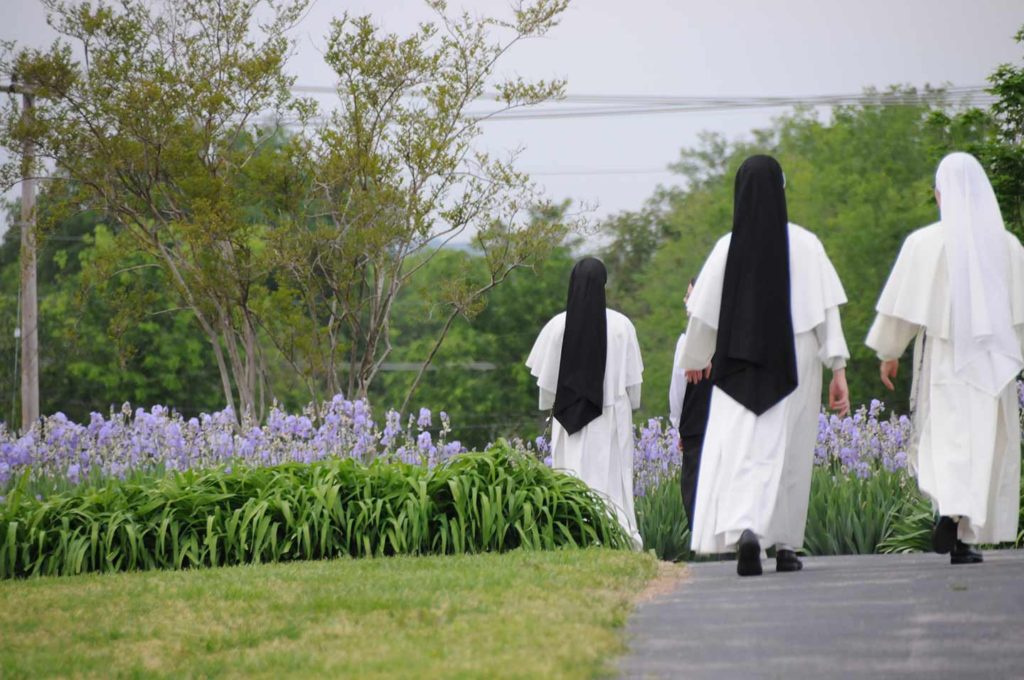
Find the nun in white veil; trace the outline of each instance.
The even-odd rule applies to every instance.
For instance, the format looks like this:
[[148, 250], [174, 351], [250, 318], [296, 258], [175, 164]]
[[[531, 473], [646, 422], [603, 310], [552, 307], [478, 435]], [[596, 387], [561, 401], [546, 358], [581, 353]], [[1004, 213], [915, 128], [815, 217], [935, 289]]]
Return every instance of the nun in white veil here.
[[878, 314], [865, 343], [879, 354], [881, 381], [891, 390], [903, 350], [915, 339], [912, 397], [914, 440], [908, 457], [921, 489], [936, 505], [940, 518], [933, 535], [933, 548], [940, 553], [950, 553], [953, 564], [978, 563], [983, 557], [969, 545], [1016, 540], [1020, 476], [1020, 429], [1015, 380], [1024, 365], [1024, 247], [1005, 228], [994, 192], [980, 163], [968, 153], [952, 153], [942, 160], [936, 173], [936, 199], [940, 207], [940, 221], [911, 233], [906, 239], [876, 307]]

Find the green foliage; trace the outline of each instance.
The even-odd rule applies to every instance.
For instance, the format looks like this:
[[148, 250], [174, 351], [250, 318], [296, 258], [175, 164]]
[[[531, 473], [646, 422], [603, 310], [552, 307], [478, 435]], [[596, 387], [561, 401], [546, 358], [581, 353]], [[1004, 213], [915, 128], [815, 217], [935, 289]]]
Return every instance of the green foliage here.
[[847, 472], [817, 466], [813, 471], [804, 544], [804, 549], [811, 555], [866, 554], [878, 552], [881, 543], [891, 532], [894, 525], [907, 513], [917, 494], [915, 482], [903, 471], [889, 472], [883, 469], [874, 470], [870, 477], [861, 480], [853, 471]]
[[[42, 240], [38, 254], [41, 407], [43, 413], [63, 412], [74, 420], [88, 421], [90, 411], [104, 412], [127, 401], [139, 404], [165, 404], [189, 416], [223, 408], [223, 396], [206, 339], [188, 311], [179, 309], [175, 297], [158, 265], [100, 224], [97, 214], [83, 213], [62, 221]], [[13, 359], [18, 347], [12, 333], [17, 322], [17, 294], [0, 296], [0, 421], [16, 422], [19, 377], [14, 371]], [[19, 230], [7, 230], [0, 251], [0, 290], [17, 291]]]
[[[132, 247], [126, 234], [112, 232], [95, 213], [84, 213], [60, 221], [42, 240], [38, 256], [39, 266], [42, 412], [62, 412], [74, 420], [87, 420], [91, 411], [103, 412], [126, 401], [142, 405], [162, 404], [188, 415], [222, 409], [225, 401], [207, 339], [189, 311], [179, 307], [177, 296], [153, 258]], [[462, 443], [478, 449], [503, 436], [535, 437], [543, 426], [536, 404], [535, 387], [523, 363], [542, 324], [563, 308], [566, 282], [573, 260], [564, 245], [532, 268], [515, 268], [502, 285], [493, 289], [472, 318], [458, 316], [419, 386], [413, 406], [447, 410]], [[452, 271], [467, 270], [474, 276], [486, 276], [486, 263], [478, 251], [447, 249], [438, 252], [396, 296], [391, 332], [395, 346], [389, 359], [405, 369], [384, 371], [371, 390], [369, 399], [379, 407], [399, 407], [411, 387], [416, 371], [436, 340], [444, 322], [443, 284]], [[17, 295], [0, 296], [0, 358], [7, 357], [0, 369], [0, 420], [12, 420], [17, 413], [18, 377], [12, 365], [16, 350]], [[300, 410], [310, 401], [310, 392], [280, 353], [267, 355], [268, 392], [289, 410]], [[8, 230], [0, 247], [0, 288], [18, 290], [18, 230]], [[276, 312], [281, 319], [299, 324], [290, 305], [281, 304]]]
[[694, 556], [690, 548], [690, 532], [683, 507], [679, 476], [675, 475], [664, 480], [642, 497], [637, 497], [635, 503], [638, 528], [645, 550], [654, 550], [659, 559], [673, 562], [693, 560]]
[[[317, 110], [312, 101], [294, 98], [286, 64], [293, 43], [287, 32], [301, 19], [309, 0], [170, 0], [157, 7], [144, 0], [124, 0], [116, 5], [47, 0], [51, 24], [61, 37], [45, 51], [6, 47], [0, 57], [0, 71], [33, 88], [37, 108], [24, 118], [13, 103], [5, 107], [0, 143], [17, 155], [27, 142], [53, 163], [60, 186], [48, 195], [51, 226], [83, 206], [102, 212], [114, 231], [161, 269], [176, 302], [192, 314], [205, 336], [218, 371], [225, 402], [244, 419], [261, 418], [272, 398], [274, 372], [290, 368], [312, 402], [341, 392], [363, 398], [389, 353], [393, 302], [404, 285], [450, 241], [469, 229], [484, 267], [448, 272], [441, 284], [447, 320], [421, 359], [429, 364], [456, 317], [474, 317], [487, 293], [515, 270], [543, 259], [567, 229], [561, 220], [547, 219], [539, 189], [508, 160], [496, 160], [479, 147], [481, 128], [466, 108], [492, 87], [506, 109], [535, 104], [562, 94], [563, 81], [495, 80], [497, 64], [516, 42], [545, 35], [559, 20], [569, 0], [536, 0], [513, 9], [510, 20], [448, 15], [444, 2], [430, 2], [438, 17], [407, 36], [387, 33], [368, 16], [343, 16], [330, 23], [324, 60], [337, 76], [339, 99], [320, 127], [308, 126]], [[4, 178], [14, 176], [18, 157], [0, 169]], [[284, 119], [300, 129], [284, 135]]]
[[[471, 237], [477, 256], [472, 267], [434, 268], [433, 291], [439, 323], [415, 359], [430, 364], [457, 318], [471, 319], [479, 312], [488, 293], [516, 270], [542, 260], [565, 234], [561, 213], [546, 204], [536, 186], [509, 161], [494, 158], [480, 148], [481, 125], [468, 114], [468, 107], [489, 88], [497, 89], [506, 110], [533, 104], [561, 95], [564, 82], [495, 81], [498, 61], [517, 41], [545, 35], [557, 23], [567, 4], [565, 0], [539, 0], [516, 11], [514, 21], [446, 15], [444, 3], [432, 3], [439, 16], [406, 37], [384, 31], [370, 16], [344, 16], [331, 22], [324, 60], [337, 76], [339, 100], [322, 128], [299, 143], [301, 163], [310, 179], [300, 210], [289, 216], [288, 228], [274, 233], [271, 261], [277, 286], [271, 302], [259, 307], [263, 327], [276, 348], [292, 362], [314, 399], [341, 391], [352, 397], [365, 397], [392, 351], [391, 328], [398, 296], [453, 239]], [[394, 406], [405, 409], [418, 377]]]
[[[983, 126], [985, 134], [977, 142], [961, 145], [976, 155], [986, 167], [996, 193], [1007, 228], [1024, 238], [1024, 57], [1018, 65], [1002, 64], [988, 78], [990, 85], [988, 92], [998, 98], [988, 111], [972, 109], [959, 113], [948, 120], [948, 128], [955, 131], [970, 126]], [[1024, 24], [1013, 38], [1024, 49]]]
[[935, 511], [930, 501], [913, 488], [899, 514], [894, 518], [884, 539], [880, 542], [878, 551], [884, 553], [928, 552], [932, 550], [932, 533], [936, 519]]
[[610, 306], [617, 308], [619, 304], [635, 295], [641, 286], [640, 274], [665, 240], [672, 236], [658, 208], [659, 197], [665, 190], [659, 189], [655, 197], [649, 200], [644, 208], [636, 212], [626, 211], [607, 218], [601, 225], [602, 232], [613, 239], [614, 246], [604, 249], [600, 256], [610, 272], [614, 272], [607, 283], [607, 297]]
[[[257, 243], [266, 225], [252, 219], [252, 209], [275, 184], [255, 181], [265, 165], [249, 162], [261, 151], [274, 155], [279, 136], [261, 131], [257, 117], [293, 110], [289, 88], [294, 79], [285, 74], [284, 63], [292, 44], [284, 33], [300, 19], [307, 3], [236, 0], [172, 0], [157, 8], [142, 0], [125, 0], [115, 7], [104, 3], [46, 1], [50, 24], [60, 36], [46, 51], [23, 49], [0, 56], [0, 70], [32, 88], [37, 100], [32, 118], [24, 123], [11, 103], [0, 131], [0, 144], [19, 152], [25, 140], [35, 145], [39, 156], [51, 160], [56, 183], [46, 217], [52, 226], [84, 206], [102, 213], [116, 231], [130, 235], [133, 247], [147, 254], [165, 273], [168, 286], [199, 323], [215, 356], [227, 404], [234, 405], [237, 392], [240, 413], [254, 415], [260, 396], [262, 360], [248, 303], [265, 274]], [[291, 177], [284, 159], [276, 174]], [[87, 58], [77, 59], [71, 45], [77, 45]]]
[[403, 554], [454, 554], [577, 546], [628, 547], [628, 539], [601, 499], [584, 484], [500, 444], [489, 452], [463, 455], [435, 469], [377, 461], [366, 467], [350, 459], [255, 469], [194, 471], [78, 489], [36, 500], [16, 486], [0, 506], [0, 578], [157, 569], [173, 569], [350, 556], [370, 557]]
[[[556, 248], [545, 261], [532, 268], [513, 271], [505, 282], [488, 295], [485, 307], [471, 319], [458, 316], [417, 389], [411, 407], [443, 408], [451, 417], [459, 440], [471, 448], [480, 447], [505, 435], [531, 439], [540, 433], [543, 424], [537, 406], [536, 384], [523, 364], [542, 325], [564, 308], [565, 292], [573, 261], [566, 248]], [[396, 301], [392, 331], [395, 344], [390, 360], [415, 367], [426, 356], [445, 321], [445, 305], [439, 290], [447, 273], [454, 269], [481, 270], [486, 266], [480, 257], [470, 252], [450, 251], [438, 253]], [[411, 387], [416, 371], [385, 371], [369, 393], [372, 404], [398, 407]]]

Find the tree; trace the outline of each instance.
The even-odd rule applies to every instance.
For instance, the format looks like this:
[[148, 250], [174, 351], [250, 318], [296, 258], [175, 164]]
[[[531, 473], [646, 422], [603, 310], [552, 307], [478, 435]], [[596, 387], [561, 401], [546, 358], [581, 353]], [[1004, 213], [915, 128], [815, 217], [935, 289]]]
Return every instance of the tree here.
[[[327, 392], [364, 396], [390, 351], [391, 311], [397, 294], [446, 244], [470, 231], [487, 268], [452, 272], [440, 282], [448, 317], [422, 361], [425, 371], [458, 316], [470, 318], [482, 308], [485, 296], [516, 270], [541, 260], [567, 229], [563, 221], [533, 219], [546, 204], [528, 177], [514, 169], [514, 158], [496, 159], [478, 149], [479, 124], [466, 108], [493, 87], [504, 111], [561, 95], [563, 82], [491, 81], [498, 60], [520, 40], [544, 34], [557, 23], [569, 0], [540, 0], [515, 6], [508, 21], [447, 16], [444, 1], [429, 1], [439, 18], [407, 38], [381, 32], [368, 17], [343, 17], [331, 24], [326, 59], [339, 76], [340, 106], [310, 133], [315, 106], [291, 96], [284, 66], [290, 44], [285, 32], [300, 16], [307, 0], [171, 0], [156, 14], [145, 0], [124, 0], [119, 7], [47, 0], [52, 24], [63, 36], [47, 51], [7, 52], [0, 67], [28, 85], [40, 101], [34, 120], [24, 123], [9, 108], [0, 133], [0, 142], [12, 149], [31, 138], [66, 186], [52, 196], [55, 221], [84, 207], [104, 213], [120, 243], [129, 243], [157, 263], [206, 336], [219, 371], [225, 400], [244, 418], [259, 418], [270, 396], [270, 352], [277, 354], [301, 379], [313, 401]], [[265, 123], [268, 114], [297, 123], [301, 132], [287, 135]], [[68, 40], [77, 42], [84, 59], [74, 59]]]
[[[532, 269], [518, 269], [488, 295], [485, 307], [472, 319], [460, 316], [453, 322], [445, 340], [422, 379], [410, 404], [414, 413], [421, 406], [448, 411], [458, 438], [467, 446], [480, 447], [502, 436], [532, 437], [544, 429], [543, 415], [537, 408], [536, 385], [524, 362], [542, 326], [564, 307], [568, 280], [573, 260], [565, 244], [556, 249]], [[391, 367], [407, 369], [383, 371], [369, 393], [374, 404], [397, 405], [406, 397], [417, 373], [412, 370], [431, 349], [448, 317], [440, 283], [455, 269], [466, 269], [485, 276], [486, 261], [472, 250], [448, 249], [436, 255], [411, 284], [403, 289], [396, 301], [392, 331], [395, 348], [391, 355]]]
[[[62, 412], [80, 422], [87, 422], [91, 411], [104, 412], [127, 401], [139, 405], [163, 404], [189, 415], [222, 407], [218, 375], [202, 332], [189, 311], [178, 308], [176, 297], [158, 264], [124, 243], [101, 224], [98, 214], [85, 212], [59, 222], [40, 243], [39, 258], [40, 322], [39, 335], [45, 351], [40, 366], [42, 413]], [[16, 296], [0, 296], [0, 357], [4, 358], [0, 379], [0, 420], [8, 420], [17, 406], [17, 376], [9, 360], [16, 355], [13, 332], [16, 321]], [[9, 229], [0, 248], [0, 289], [17, 289], [19, 232]]]
[[482, 307], [485, 296], [516, 270], [543, 259], [566, 231], [562, 220], [537, 218], [552, 213], [528, 177], [514, 169], [513, 159], [496, 159], [479, 149], [480, 123], [469, 115], [468, 107], [494, 87], [502, 110], [538, 103], [563, 93], [563, 81], [529, 83], [519, 79], [490, 84], [498, 61], [522, 39], [544, 35], [558, 20], [568, 0], [544, 0], [516, 6], [509, 21], [447, 16], [444, 1], [430, 1], [439, 18], [405, 38], [379, 30], [369, 17], [344, 16], [332, 23], [325, 60], [337, 72], [340, 105], [308, 140], [303, 171], [312, 177], [312, 189], [291, 230], [276, 232], [283, 238], [273, 241], [275, 288], [263, 311], [263, 325], [279, 350], [303, 376], [312, 396], [320, 388], [364, 397], [392, 351], [393, 310], [399, 292], [451, 243], [469, 232], [485, 267], [455, 268], [435, 280], [445, 317], [432, 343], [423, 347], [422, 369], [403, 400], [404, 408], [458, 317], [472, 318]]
[[[991, 110], [996, 123], [995, 131], [986, 144], [982, 145], [980, 154], [988, 170], [998, 197], [1007, 226], [1016, 232], [1018, 236], [1024, 238], [1024, 57], [1017, 68], [1011, 64], [1002, 65], [988, 78], [991, 85], [989, 92], [998, 97]], [[1024, 48], [1024, 25], [1015, 35], [1016, 42]]]
[[[942, 111], [935, 113], [930, 121], [939, 148], [950, 150], [966, 150], [977, 156], [985, 167], [997, 196], [1006, 227], [1024, 239], [1024, 58], [1021, 67], [1002, 63], [988, 78], [990, 85], [988, 92], [998, 98], [988, 110], [973, 108], [952, 114]], [[1024, 25], [1013, 38], [1024, 48]]]
[[[55, 177], [68, 183], [62, 210], [55, 209], [56, 220], [87, 205], [107, 216], [115, 230], [129, 235], [133, 244], [160, 265], [172, 287], [203, 330], [214, 355], [225, 400], [244, 416], [255, 416], [265, 400], [265, 367], [249, 296], [266, 274], [254, 251], [264, 226], [245, 213], [252, 199], [246, 189], [269, 187], [250, 175], [261, 167], [251, 162], [263, 145], [275, 137], [258, 129], [259, 116], [283, 111], [293, 104], [283, 66], [290, 44], [285, 32], [300, 16], [307, 0], [168, 0], [156, 15], [145, 0], [122, 0], [116, 10], [108, 5], [44, 0], [49, 12], [48, 22], [62, 36], [45, 52], [27, 49], [4, 55], [0, 68], [34, 91], [37, 103], [34, 121], [24, 125], [9, 107], [0, 134], [0, 143], [15, 152], [24, 138], [34, 140], [39, 157], [52, 163]], [[74, 58], [71, 43], [76, 43], [83, 59]], [[254, 31], [257, 15], [265, 18]]]
[[641, 210], [621, 212], [606, 219], [602, 224], [602, 231], [612, 237], [611, 244], [600, 251], [599, 255], [610, 273], [608, 284], [608, 301], [611, 306], [617, 306], [617, 301], [633, 298], [640, 285], [639, 277], [658, 249], [670, 235], [663, 220], [663, 202], [667, 193], [660, 189]]

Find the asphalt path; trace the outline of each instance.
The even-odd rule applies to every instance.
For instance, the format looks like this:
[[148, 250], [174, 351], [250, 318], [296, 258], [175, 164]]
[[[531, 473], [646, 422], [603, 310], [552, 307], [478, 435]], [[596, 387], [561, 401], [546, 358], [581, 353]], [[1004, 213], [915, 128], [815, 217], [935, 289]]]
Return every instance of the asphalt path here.
[[849, 556], [805, 558], [802, 572], [774, 573], [774, 559], [764, 561], [765, 571], [760, 577], [737, 577], [734, 561], [691, 564], [689, 578], [672, 592], [639, 606], [627, 625], [630, 651], [618, 667], [623, 678], [1024, 678], [1024, 550], [985, 551], [985, 562], [978, 565], [950, 565], [948, 556], [930, 554]]

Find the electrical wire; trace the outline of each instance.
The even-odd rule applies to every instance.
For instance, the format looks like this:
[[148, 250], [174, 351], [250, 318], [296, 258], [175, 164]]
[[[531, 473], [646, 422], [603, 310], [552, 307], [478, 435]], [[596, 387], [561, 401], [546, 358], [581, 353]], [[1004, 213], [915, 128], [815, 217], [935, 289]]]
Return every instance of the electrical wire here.
[[[605, 95], [585, 94], [568, 94], [558, 99], [531, 107], [525, 107], [512, 110], [473, 110], [465, 112], [465, 117], [483, 122], [510, 120], [570, 119], [684, 113], [703, 113], [734, 110], [764, 109], [796, 106], [827, 107], [850, 105], [871, 106], [919, 106], [953, 100], [960, 104], [990, 105], [998, 99], [987, 92], [985, 86], [953, 86], [945, 89], [911, 93], [889, 92], [868, 92], [839, 94], [780, 96], [688, 96], [609, 94]], [[295, 85], [291, 91], [302, 93], [338, 94], [334, 87], [311, 85]], [[475, 101], [501, 101], [501, 97], [496, 93], [486, 93]]]

